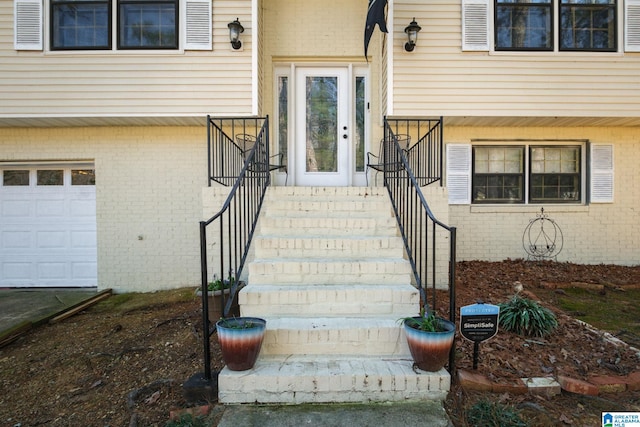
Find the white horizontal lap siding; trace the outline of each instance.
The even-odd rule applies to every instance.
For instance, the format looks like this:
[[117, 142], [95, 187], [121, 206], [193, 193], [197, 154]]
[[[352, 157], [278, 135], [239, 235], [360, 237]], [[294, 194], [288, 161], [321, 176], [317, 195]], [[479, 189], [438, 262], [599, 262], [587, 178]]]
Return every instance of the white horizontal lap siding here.
[[[482, 5], [484, 0], [440, 0], [435, 3], [410, 1], [394, 2], [394, 37], [393, 110], [395, 115], [424, 115], [467, 116], [490, 115], [612, 117], [638, 116], [640, 112], [640, 84], [637, 78], [640, 67], [640, 55], [631, 53], [563, 52], [492, 52], [477, 42], [473, 51], [463, 40], [462, 5]], [[416, 48], [411, 54], [404, 51], [403, 45], [406, 40], [403, 30], [414, 16], [421, 27]], [[640, 42], [640, 14], [638, 12], [636, 37]], [[493, 33], [489, 33], [488, 43], [492, 42]], [[493, 11], [486, 16], [492, 21]]]
[[[229, 1], [190, 0], [198, 7], [211, 7], [212, 25], [211, 30], [212, 40], [207, 51], [205, 43], [194, 43], [187, 47], [181, 39], [181, 47], [187, 48], [178, 52], [158, 51], [110, 51], [50, 52], [46, 49], [38, 52], [16, 51], [13, 45], [4, 43], [0, 32], [0, 61], [3, 65], [0, 83], [0, 117], [51, 115], [53, 111], [58, 116], [94, 115], [129, 116], [163, 115], [250, 114], [252, 106], [251, 0]], [[238, 17], [245, 27], [242, 37], [243, 51], [235, 51], [231, 49], [227, 24]], [[0, 16], [13, 20], [13, 2], [0, 1]], [[200, 36], [207, 32], [206, 23], [201, 23]], [[14, 24], [7, 22], [9, 29]]]

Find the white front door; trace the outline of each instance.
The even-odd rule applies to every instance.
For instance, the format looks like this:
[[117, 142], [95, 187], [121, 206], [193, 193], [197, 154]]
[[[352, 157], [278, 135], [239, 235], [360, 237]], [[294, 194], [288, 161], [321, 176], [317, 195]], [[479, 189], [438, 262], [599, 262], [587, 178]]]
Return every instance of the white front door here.
[[334, 68], [302, 67], [296, 69], [296, 104], [295, 161], [295, 183], [299, 186], [344, 186], [351, 185], [350, 181], [353, 171], [350, 166], [353, 162], [351, 148], [352, 131], [349, 127], [349, 97], [350, 89], [348, 68]]

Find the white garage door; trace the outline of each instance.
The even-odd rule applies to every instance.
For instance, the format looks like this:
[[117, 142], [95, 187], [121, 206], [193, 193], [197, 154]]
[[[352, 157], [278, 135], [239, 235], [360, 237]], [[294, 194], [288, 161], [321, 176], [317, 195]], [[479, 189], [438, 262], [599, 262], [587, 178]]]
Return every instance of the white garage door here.
[[0, 287], [78, 287], [97, 286], [96, 209], [95, 175], [92, 164], [38, 165], [4, 165], [0, 163]]

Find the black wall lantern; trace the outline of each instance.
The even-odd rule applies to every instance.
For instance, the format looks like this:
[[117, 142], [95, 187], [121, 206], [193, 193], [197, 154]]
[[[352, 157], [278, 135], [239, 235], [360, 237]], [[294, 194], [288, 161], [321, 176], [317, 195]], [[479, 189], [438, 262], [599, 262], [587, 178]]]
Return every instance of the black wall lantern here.
[[240, 34], [244, 32], [244, 28], [239, 21], [237, 17], [236, 20], [228, 24], [230, 41], [231, 45], [234, 50], [239, 50], [242, 46], [242, 42], [238, 39], [240, 38]]
[[407, 35], [408, 41], [404, 46], [405, 50], [408, 52], [412, 52], [416, 46], [419, 30], [420, 32], [421, 28], [417, 23], [414, 17], [412, 21], [404, 30]]

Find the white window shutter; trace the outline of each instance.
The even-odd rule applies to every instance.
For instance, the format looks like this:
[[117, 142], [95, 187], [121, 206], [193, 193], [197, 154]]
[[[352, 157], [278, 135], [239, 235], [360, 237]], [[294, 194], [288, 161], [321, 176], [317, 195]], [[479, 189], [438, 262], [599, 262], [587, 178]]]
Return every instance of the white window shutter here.
[[640, 0], [625, 0], [624, 23], [624, 49], [628, 52], [640, 52]]
[[449, 204], [470, 204], [471, 200], [471, 145], [465, 144], [447, 144], [446, 148], [447, 154], [446, 164], [448, 197], [449, 197]]
[[43, 5], [42, 0], [15, 0], [14, 11], [14, 46], [16, 50], [43, 50]]
[[590, 185], [590, 201], [593, 203], [613, 203], [614, 175], [613, 145], [599, 145], [591, 144]]
[[489, 51], [489, 0], [462, 0], [462, 51]]
[[185, 0], [185, 7], [184, 17], [185, 27], [185, 50], [212, 50], [212, 7], [211, 0]]

